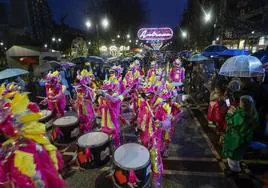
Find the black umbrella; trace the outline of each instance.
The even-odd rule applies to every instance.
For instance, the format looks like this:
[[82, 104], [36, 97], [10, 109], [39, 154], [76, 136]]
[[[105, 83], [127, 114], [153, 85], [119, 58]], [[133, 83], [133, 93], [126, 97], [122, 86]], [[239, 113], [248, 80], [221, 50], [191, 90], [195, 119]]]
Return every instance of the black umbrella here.
[[55, 57], [47, 56], [43, 58], [43, 60], [48, 61], [57, 61], [57, 58]]

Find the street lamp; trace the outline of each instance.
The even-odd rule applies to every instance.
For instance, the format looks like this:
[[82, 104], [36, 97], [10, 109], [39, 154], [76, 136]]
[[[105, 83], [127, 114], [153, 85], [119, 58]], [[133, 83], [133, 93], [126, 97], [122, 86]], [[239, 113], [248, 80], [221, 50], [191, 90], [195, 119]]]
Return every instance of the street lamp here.
[[91, 45], [91, 42], [89, 40], [88, 45]]
[[187, 32], [186, 31], [183, 31], [181, 32], [182, 38], [187, 38]]
[[117, 35], [117, 38], [120, 38], [120, 35]]
[[138, 43], [138, 40], [136, 40], [136, 43]]
[[107, 18], [104, 18], [101, 22], [102, 26], [105, 28], [107, 28], [109, 26], [109, 22]]
[[212, 17], [211, 12], [206, 13], [204, 10], [205, 17], [204, 18], [204, 19], [207, 24], [211, 19]]
[[[97, 44], [99, 50], [100, 48], [100, 38], [99, 29], [99, 25], [97, 22], [95, 25], [97, 36]], [[104, 29], [108, 28], [109, 24], [109, 20], [107, 18], [103, 18], [100, 23], [100, 24]], [[85, 24], [88, 29], [92, 26], [92, 22], [89, 20], [87, 20]], [[99, 51], [100, 53], [100, 50]]]
[[130, 35], [128, 33], [127, 36], [128, 40], [130, 37]]
[[92, 25], [90, 21], [89, 20], [87, 21], [86, 22], [85, 24], [87, 28], [90, 28]]
[[46, 44], [43, 46], [46, 48], [49, 46]]
[[61, 42], [63, 40], [60, 38], [58, 38], [58, 42]]
[[5, 44], [2, 42], [0, 42], [0, 45], [3, 46]]
[[254, 31], [250, 32], [253, 34], [256, 32]]
[[56, 40], [55, 36], [54, 38], [53, 36], [52, 41], [55, 42]]
[[129, 44], [130, 43], [133, 41], [129, 40]]

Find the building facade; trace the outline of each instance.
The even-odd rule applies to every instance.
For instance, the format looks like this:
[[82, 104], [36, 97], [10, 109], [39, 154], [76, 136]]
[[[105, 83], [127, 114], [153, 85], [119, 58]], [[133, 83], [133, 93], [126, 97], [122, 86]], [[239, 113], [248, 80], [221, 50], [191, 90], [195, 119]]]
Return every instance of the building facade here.
[[[214, 43], [223, 44], [230, 48], [239, 48], [253, 51], [264, 48], [268, 45], [268, 29], [267, 25], [268, 21], [268, 0], [240, 0], [236, 1], [232, 0], [188, 0], [188, 6], [185, 12], [180, 28], [187, 30], [189, 35], [188, 38], [189, 43], [195, 48], [201, 49], [205, 46]], [[211, 11], [211, 20], [204, 24], [204, 11]]]
[[41, 43], [49, 39], [50, 38], [53, 31], [53, 23], [51, 14], [49, 6], [47, 0], [10, 0], [10, 7], [11, 13], [10, 15], [9, 26], [12, 32], [16, 35], [26, 35], [30, 36], [31, 39], [35, 41], [39, 41]]

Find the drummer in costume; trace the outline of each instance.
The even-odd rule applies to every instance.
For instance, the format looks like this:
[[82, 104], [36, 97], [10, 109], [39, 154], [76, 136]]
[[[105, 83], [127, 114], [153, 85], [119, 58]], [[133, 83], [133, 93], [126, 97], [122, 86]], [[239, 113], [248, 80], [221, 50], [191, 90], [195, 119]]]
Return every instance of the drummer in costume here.
[[154, 77], [155, 79], [157, 68], [158, 70], [158, 65], [156, 61], [152, 61], [151, 64], [151, 68], [148, 70], [146, 78], [148, 82], [153, 82]]
[[111, 67], [109, 74], [109, 79], [107, 81], [103, 81], [106, 83], [107, 86], [107, 84], [112, 85], [113, 88], [115, 92], [119, 93], [117, 94], [122, 94], [124, 92], [125, 88], [124, 83], [122, 79], [122, 71], [123, 69], [119, 66], [115, 66]]
[[93, 127], [94, 113], [94, 108], [93, 104], [95, 100], [95, 94], [93, 86], [91, 84], [91, 73], [84, 69], [80, 72], [77, 73], [77, 78], [79, 81], [75, 87], [75, 89], [77, 93], [77, 97], [73, 105], [77, 113], [77, 117], [79, 117], [80, 126], [80, 130], [83, 132], [89, 132], [91, 131]]
[[174, 85], [177, 89], [178, 92], [181, 93], [183, 92], [183, 82], [185, 78], [185, 70], [182, 66], [182, 63], [180, 59], [176, 59], [173, 63], [173, 66], [170, 72], [169, 78]]
[[46, 78], [46, 95], [47, 97], [40, 103], [43, 104], [48, 104], [48, 110], [49, 110], [56, 114], [57, 117], [61, 117], [64, 115], [64, 111], [66, 106], [66, 99], [64, 93], [65, 88], [60, 82], [59, 72], [57, 71], [50, 73], [49, 72]]
[[174, 131], [175, 123], [178, 121], [180, 112], [180, 105], [174, 100], [171, 99], [173, 98], [172, 91], [172, 84], [168, 83], [166, 84], [167, 88], [164, 89], [160, 94], [164, 101], [165, 101], [163, 106], [161, 108], [162, 114], [162, 118], [164, 118], [163, 122], [162, 120], [163, 128], [163, 143], [162, 147], [163, 157], [168, 157], [168, 151]]
[[140, 95], [139, 96], [138, 105], [137, 124], [138, 128], [140, 132], [140, 140], [141, 144], [148, 148], [150, 140], [153, 134], [154, 118], [153, 110], [150, 103], [153, 97], [154, 97], [155, 87], [149, 83], [145, 86], [144, 86], [142, 90], [144, 92]]
[[[26, 94], [22, 94], [17, 92], [9, 96], [1, 95], [0, 100], [0, 112], [1, 116], [0, 127], [0, 131], [7, 139], [2, 145], [0, 149], [0, 185], [7, 187], [19, 187], [23, 185], [30, 188], [41, 187], [55, 187], [59, 188], [64, 187], [64, 182], [58, 172], [63, 166], [63, 162], [60, 155], [55, 146], [51, 145], [49, 141], [45, 136], [45, 125], [37, 122], [42, 115], [39, 113], [39, 109], [37, 105], [30, 102]], [[0, 94], [3, 94], [3, 86], [0, 90]]]
[[[130, 69], [126, 74], [125, 79], [124, 77], [124, 82], [125, 88], [128, 88], [133, 90], [131, 91], [135, 91], [139, 89], [140, 88], [143, 77], [142, 72], [139, 66], [139, 62], [136, 60], [130, 65]], [[137, 114], [138, 106], [137, 101], [138, 103], [138, 99], [137, 92], [133, 92], [131, 93], [130, 94], [131, 100], [131, 104], [134, 112]]]
[[119, 77], [119, 73], [121, 75], [120, 71], [120, 67], [113, 67], [112, 71], [116, 71], [115, 72], [111, 72], [111, 76], [108, 81], [105, 82], [103, 86], [103, 90], [99, 90], [99, 94], [101, 95], [99, 99], [99, 107], [101, 115], [101, 126], [102, 126], [101, 130], [105, 133], [112, 135], [115, 148], [119, 147], [120, 143], [120, 125], [119, 121], [120, 117], [121, 104], [123, 100], [125, 95], [128, 91], [123, 89], [121, 77]]

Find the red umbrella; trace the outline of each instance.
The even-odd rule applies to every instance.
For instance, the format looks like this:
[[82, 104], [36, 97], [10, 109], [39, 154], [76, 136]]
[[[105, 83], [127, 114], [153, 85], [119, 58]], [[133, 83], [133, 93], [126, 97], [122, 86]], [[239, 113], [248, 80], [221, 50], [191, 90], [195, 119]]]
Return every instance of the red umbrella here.
[[18, 60], [21, 62], [27, 64], [38, 64], [38, 62], [35, 58], [29, 57], [23, 57]]

